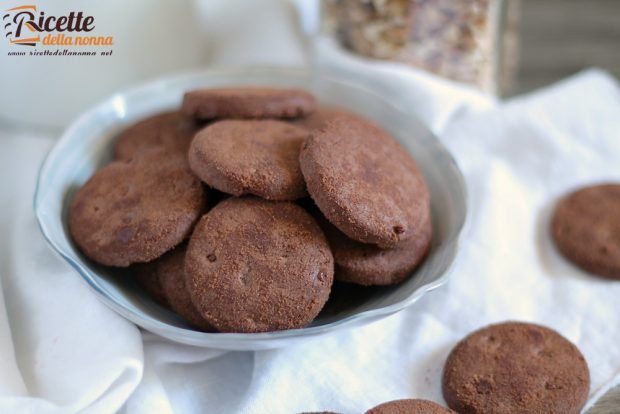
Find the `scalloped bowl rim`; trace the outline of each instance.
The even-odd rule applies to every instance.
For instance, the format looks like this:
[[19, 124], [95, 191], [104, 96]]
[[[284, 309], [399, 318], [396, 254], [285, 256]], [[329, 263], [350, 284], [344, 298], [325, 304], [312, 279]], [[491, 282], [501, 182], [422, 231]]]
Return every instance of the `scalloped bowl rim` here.
[[[391, 315], [411, 305], [426, 293], [444, 284], [453, 270], [460, 240], [464, 227], [469, 221], [469, 214], [466, 185], [462, 174], [452, 156], [438, 140], [437, 145], [448, 159], [450, 168], [458, 181], [457, 186], [460, 190], [464, 211], [459, 220], [454, 237], [450, 241], [453, 245], [447, 259], [449, 263], [443, 273], [433, 281], [420, 286], [404, 299], [390, 305], [374, 309], [365, 310], [338, 320], [321, 325], [287, 330], [257, 333], [207, 333], [170, 325], [150, 317], [145, 317], [113, 299], [112, 295], [97, 281], [97, 275], [82, 264], [80, 260], [64, 249], [54, 238], [42, 210], [42, 193], [41, 186], [55, 158], [59, 156], [63, 148], [76, 132], [103, 108], [109, 106], [117, 99], [137, 95], [169, 83], [181, 82], [185, 79], [207, 77], [212, 75], [221, 76], [244, 73], [270, 73], [284, 75], [310, 75], [316, 78], [336, 82], [361, 91], [383, 101], [403, 116], [412, 117], [424, 128], [413, 113], [391, 102], [386, 102], [384, 98], [365, 86], [323, 74], [318, 74], [302, 69], [298, 69], [261, 67], [261, 68], [226, 68], [187, 72], [175, 76], [171, 76], [144, 83], [114, 94], [83, 113], [64, 131], [61, 137], [47, 155], [39, 170], [33, 205], [39, 227], [45, 239], [54, 250], [75, 269], [105, 304], [129, 320], [147, 330], [176, 341], [199, 346], [204, 345], [204, 340], [210, 338], [210, 346], [219, 341], [253, 341], [285, 339], [323, 334], [352, 325], [357, 321], [362, 322], [365, 318], [368, 323]], [[167, 334], [166, 329], [176, 335]], [[183, 336], [181, 341], [177, 335]]]

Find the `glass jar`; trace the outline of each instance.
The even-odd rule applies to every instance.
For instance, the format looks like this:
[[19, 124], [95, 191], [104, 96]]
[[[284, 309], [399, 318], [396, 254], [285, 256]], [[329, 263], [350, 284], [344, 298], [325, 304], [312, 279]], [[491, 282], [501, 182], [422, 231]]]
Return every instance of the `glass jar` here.
[[[507, 20], [507, 3], [513, 3], [509, 10], [515, 10], [514, 1], [494, 0], [322, 0], [321, 10], [322, 32], [337, 38], [342, 45], [356, 53], [368, 57], [398, 61], [426, 70], [447, 78], [474, 85], [485, 91], [496, 94], [502, 70], [502, 50], [506, 44], [514, 50], [515, 38], [504, 39], [505, 34], [514, 35], [514, 18]], [[509, 66], [514, 65], [515, 57], [512, 49], [504, 61]], [[502, 76], [502, 84], [506, 76], [505, 72]]]

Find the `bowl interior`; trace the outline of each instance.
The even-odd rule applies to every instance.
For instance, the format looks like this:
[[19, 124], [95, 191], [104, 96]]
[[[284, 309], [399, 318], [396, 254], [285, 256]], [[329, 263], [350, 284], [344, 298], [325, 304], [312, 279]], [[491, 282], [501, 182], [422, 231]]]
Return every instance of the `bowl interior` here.
[[[381, 96], [380, 89], [372, 92], [365, 88], [326, 76], [303, 71], [275, 69], [200, 72], [161, 80], [113, 96], [79, 118], [63, 135], [42, 166], [35, 201], [35, 211], [44, 235], [53, 247], [73, 266], [108, 305], [140, 326], [159, 334], [184, 343], [230, 349], [257, 349], [279, 346], [293, 339], [327, 332], [342, 326], [366, 323], [395, 312], [414, 301], [426, 291], [437, 286], [443, 281], [456, 253], [458, 236], [466, 218], [466, 197], [462, 176], [450, 156], [432, 134], [407, 111], [396, 107]], [[176, 315], [153, 302], [140, 291], [126, 272], [100, 266], [86, 259], [72, 243], [67, 227], [67, 208], [73, 194], [95, 171], [110, 160], [112, 144], [119, 131], [129, 124], [148, 115], [178, 107], [184, 91], [198, 87], [213, 87], [226, 85], [261, 85], [301, 87], [313, 92], [321, 104], [343, 107], [372, 119], [393, 135], [414, 157], [425, 177], [430, 191], [434, 232], [432, 248], [427, 259], [408, 280], [397, 286], [368, 288], [336, 284], [329, 302], [310, 327], [296, 330], [256, 334], [210, 334], [193, 331]]]

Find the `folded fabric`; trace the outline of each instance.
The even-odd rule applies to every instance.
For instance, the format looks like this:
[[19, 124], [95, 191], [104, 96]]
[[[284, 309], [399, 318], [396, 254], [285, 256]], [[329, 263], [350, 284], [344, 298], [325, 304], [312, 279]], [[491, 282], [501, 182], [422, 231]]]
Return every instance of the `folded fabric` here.
[[[462, 240], [456, 266], [448, 284], [422, 298], [420, 302], [399, 314], [369, 326], [336, 334], [286, 349], [252, 353], [207, 354], [203, 361], [194, 360], [182, 370], [177, 363], [199, 352], [193, 348], [170, 344], [152, 336], [146, 344], [146, 353], [158, 356], [156, 371], [173, 407], [181, 412], [192, 412], [204, 409], [210, 412], [279, 413], [325, 410], [356, 414], [383, 401], [397, 398], [418, 397], [441, 401], [440, 376], [447, 353], [460, 338], [484, 324], [510, 319], [532, 321], [552, 327], [576, 343], [585, 354], [592, 373], [591, 402], [620, 380], [620, 355], [615, 346], [620, 334], [611, 329], [620, 310], [617, 297], [620, 292], [620, 283], [590, 277], [563, 260], [551, 244], [547, 231], [549, 211], [556, 197], [576, 186], [602, 180], [620, 180], [617, 164], [620, 148], [615, 142], [620, 131], [616, 121], [620, 115], [620, 90], [614, 80], [604, 73], [592, 70], [532, 95], [510, 101], [494, 109], [453, 118], [440, 137], [455, 156], [465, 175], [470, 193], [470, 220]], [[141, 394], [145, 400], [162, 398], [161, 394]], [[416, 95], [417, 89], [402, 91], [403, 96]], [[143, 412], [132, 405], [130, 412]], [[151, 383], [145, 379], [139, 389]]]
[[[450, 150], [463, 171], [468, 185], [470, 215], [454, 269], [448, 283], [398, 314], [371, 325], [322, 337], [285, 349], [257, 352], [225, 352], [179, 345], [140, 330], [101, 304], [75, 271], [50, 251], [39, 231], [31, 207], [38, 167], [57, 135], [7, 130], [0, 131], [0, 278], [0, 412], [67, 413], [108, 413], [120, 410], [129, 413], [287, 413], [326, 410], [357, 414], [383, 401], [414, 396], [442, 402], [440, 379], [444, 361], [451, 347], [468, 332], [488, 323], [510, 319], [533, 321], [550, 326], [576, 343], [586, 356], [592, 375], [591, 402], [620, 380], [620, 332], [614, 328], [620, 321], [620, 283], [590, 277], [561, 259], [549, 240], [548, 215], [556, 197], [576, 186], [604, 180], [619, 180], [620, 87], [609, 75], [593, 69], [544, 90], [500, 104], [472, 89], [394, 64], [368, 61], [346, 54], [327, 42], [315, 45], [322, 61], [318, 69], [389, 92], [395, 103], [430, 126]], [[289, 12], [272, 14], [282, 29], [253, 37], [265, 20], [249, 19], [241, 26], [217, 26], [217, 36], [223, 40], [235, 30], [235, 48], [222, 41], [215, 63], [250, 64], [271, 62], [303, 65], [308, 59], [300, 39], [290, 32], [295, 25], [280, 22]], [[274, 8], [282, 1], [268, 1]]]
[[[194, 359], [200, 352], [191, 347], [172, 345], [151, 335], [146, 343], [146, 354], [158, 359], [155, 368], [158, 374], [152, 381], [145, 379], [138, 390], [157, 382], [168, 391], [168, 400], [178, 412], [196, 412], [203, 409], [209, 412], [276, 413], [328, 410], [344, 413], [359, 413], [385, 400], [412, 397], [426, 398], [441, 402], [440, 379], [444, 361], [451, 347], [467, 333], [485, 324], [509, 319], [532, 321], [552, 327], [576, 343], [586, 356], [592, 373], [591, 403], [620, 380], [620, 352], [616, 351], [620, 333], [608, 327], [618, 324], [620, 283], [592, 277], [575, 268], [558, 255], [547, 235], [548, 215], [555, 198], [573, 187], [602, 180], [620, 179], [617, 163], [620, 153], [616, 140], [620, 131], [616, 121], [620, 115], [620, 88], [606, 73], [592, 70], [532, 95], [510, 101], [494, 109], [454, 118], [441, 134], [441, 138], [455, 156], [465, 175], [470, 195], [470, 220], [463, 237], [456, 265], [448, 284], [427, 295], [410, 308], [390, 318], [363, 328], [342, 332], [285, 349], [252, 353], [206, 354], [202, 361]], [[164, 394], [142, 393], [140, 402], [161, 399]], [[403, 96], [416, 95], [416, 88], [402, 92]], [[188, 359], [193, 362], [180, 369], [178, 362]], [[145, 412], [130, 402], [130, 412]]]
[[143, 369], [142, 343], [139, 329], [111, 311], [97, 299], [76, 272], [50, 250], [40, 232], [32, 210], [32, 203], [39, 164], [54, 141], [53, 137], [4, 130], [0, 135], [0, 207], [0, 228], [3, 236], [0, 240], [0, 277], [4, 301], [0, 301], [0, 349], [3, 356], [0, 373], [0, 412], [13, 413], [66, 413], [82, 411], [100, 413], [112, 412], [121, 407], [140, 381]]

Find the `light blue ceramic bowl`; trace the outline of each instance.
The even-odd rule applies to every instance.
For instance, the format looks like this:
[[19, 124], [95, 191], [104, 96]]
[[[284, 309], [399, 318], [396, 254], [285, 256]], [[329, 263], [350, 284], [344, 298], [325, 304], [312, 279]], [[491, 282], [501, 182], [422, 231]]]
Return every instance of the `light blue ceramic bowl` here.
[[[459, 235], [466, 219], [466, 192], [463, 177], [451, 156], [429, 130], [420, 123], [411, 112], [393, 105], [378, 87], [363, 86], [306, 71], [274, 68], [207, 71], [163, 79], [114, 95], [81, 116], [67, 129], [45, 160], [41, 168], [34, 203], [35, 212], [42, 232], [49, 243], [77, 272], [109, 307], [141, 327], [172, 340], [193, 345], [232, 350], [252, 350], [278, 347], [330, 332], [362, 325], [384, 318], [412, 304], [426, 292], [445, 282], [457, 251]], [[311, 325], [302, 329], [255, 334], [209, 333], [194, 331], [173, 313], [157, 305], [137, 289], [131, 278], [91, 262], [81, 254], [71, 240], [67, 227], [67, 207], [74, 192], [100, 167], [109, 161], [113, 142], [117, 133], [127, 125], [143, 117], [179, 106], [184, 91], [199, 87], [217, 87], [227, 85], [266, 85], [282, 87], [300, 87], [312, 91], [322, 104], [341, 106], [374, 120], [400, 141], [416, 160], [424, 174], [430, 190], [434, 233], [433, 246], [427, 259], [411, 278], [396, 287], [334, 289], [334, 298]]]

